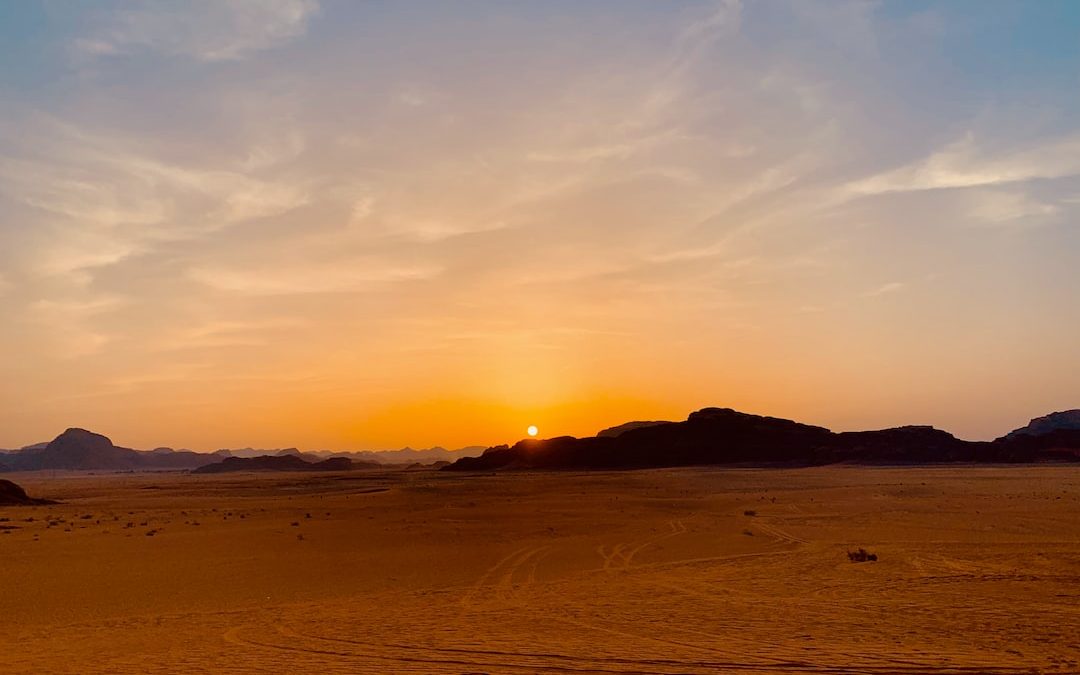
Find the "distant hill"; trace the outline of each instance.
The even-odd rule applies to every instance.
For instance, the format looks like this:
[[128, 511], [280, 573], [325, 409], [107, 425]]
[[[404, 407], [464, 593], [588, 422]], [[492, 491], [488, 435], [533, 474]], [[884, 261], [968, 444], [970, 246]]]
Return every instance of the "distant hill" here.
[[47, 444], [29, 446], [4, 456], [3, 463], [8, 471], [57, 470], [84, 470], [117, 471], [176, 469], [191, 469], [215, 461], [214, 456], [187, 451], [174, 451], [168, 448], [159, 448], [149, 452], [142, 452], [114, 445], [108, 437], [79, 428], [70, 428]]
[[308, 464], [317, 464], [328, 459], [342, 459], [353, 464], [352, 468], [367, 468], [397, 465], [403, 467], [417, 463], [428, 466], [438, 462], [450, 462], [465, 456], [479, 455], [484, 449], [481, 445], [452, 451], [440, 447], [418, 450], [407, 448], [391, 451], [333, 452], [304, 452], [294, 447], [281, 449], [265, 450], [250, 448], [219, 450], [213, 453], [201, 453], [164, 447], [143, 451], [117, 446], [107, 437], [84, 429], [70, 428], [50, 442], [31, 445], [17, 450], [0, 450], [0, 472], [44, 470], [104, 471], [189, 470], [220, 462], [224, 458], [250, 459], [271, 456], [296, 458]]
[[605, 429], [597, 433], [597, 437], [616, 437], [628, 431], [636, 429], [673, 423], [666, 421], [633, 421]]
[[21, 487], [11, 481], [0, 479], [0, 506], [40, 505], [55, 504], [56, 502], [45, 499], [37, 499], [29, 497]]
[[708, 408], [692, 413], [685, 422], [639, 426], [610, 435], [585, 438], [563, 437], [541, 440], [524, 440], [512, 446], [489, 447], [480, 457], [461, 459], [443, 470], [469, 471], [518, 468], [531, 469], [618, 469], [735, 464], [762, 465], [816, 465], [843, 462], [863, 463], [1026, 462], [1049, 460], [1080, 460], [1080, 431], [1060, 430], [1048, 435], [999, 440], [991, 443], [963, 441], [944, 431], [926, 426], [910, 426], [883, 430], [836, 433], [829, 430], [784, 419], [754, 415], [723, 408]]
[[17, 449], [0, 449], [0, 455], [17, 453], [23, 451], [42, 449], [48, 445], [48, 441], [30, 445]]
[[363, 451], [347, 454], [360, 460], [378, 462], [384, 464], [430, 464], [438, 462], [451, 462], [460, 458], [480, 455], [485, 450], [485, 446], [470, 446], [454, 450], [436, 446], [431, 448], [421, 449], [405, 448], [389, 451]]
[[1021, 436], [1038, 436], [1061, 430], [1080, 430], [1080, 409], [1052, 413], [1045, 416], [1032, 419], [1027, 426], [1016, 429], [1002, 438], [1011, 439]]
[[231, 449], [221, 449], [211, 454], [226, 457], [236, 457], [249, 458], [265, 456], [270, 456], [282, 454], [295, 454], [300, 452], [296, 448], [274, 449], [259, 449], [248, 447], [247, 448]]
[[294, 455], [313, 462], [335, 457], [344, 457], [362, 462], [374, 462], [390, 465], [430, 464], [441, 461], [453, 461], [462, 457], [479, 455], [485, 450], [485, 446], [470, 446], [454, 450], [436, 446], [424, 449], [415, 449], [408, 447], [397, 450], [379, 451], [326, 451], [322, 450], [308, 451], [301, 451], [296, 448], [274, 449], [258, 449], [250, 448], [217, 450], [214, 454], [219, 456], [254, 457], [267, 456]]
[[315, 462], [308, 461], [291, 453], [276, 455], [268, 455], [249, 458], [245, 457], [228, 457], [219, 462], [196, 468], [192, 473], [206, 474], [249, 471], [349, 471], [359, 469], [381, 468], [381, 465], [374, 463], [359, 463], [343, 457], [333, 458]]

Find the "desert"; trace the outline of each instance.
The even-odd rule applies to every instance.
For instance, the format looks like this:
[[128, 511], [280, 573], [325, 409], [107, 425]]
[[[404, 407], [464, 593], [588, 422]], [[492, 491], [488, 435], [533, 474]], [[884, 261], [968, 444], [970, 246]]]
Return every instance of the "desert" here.
[[1080, 675], [1080, 0], [388, 0], [0, 0], [0, 675], [252, 674], [483, 675]]
[[[174, 473], [97, 475], [32, 472], [17, 475], [28, 494], [61, 504], [0, 508], [4, 591], [0, 596], [0, 671], [15, 673], [204, 672], [481, 673], [1011, 673], [1080, 672], [1080, 467], [1073, 465], [937, 467], [684, 468], [636, 471], [455, 473], [434, 471], [198, 475]], [[876, 554], [877, 562], [852, 562], [846, 554], [861, 548]]]

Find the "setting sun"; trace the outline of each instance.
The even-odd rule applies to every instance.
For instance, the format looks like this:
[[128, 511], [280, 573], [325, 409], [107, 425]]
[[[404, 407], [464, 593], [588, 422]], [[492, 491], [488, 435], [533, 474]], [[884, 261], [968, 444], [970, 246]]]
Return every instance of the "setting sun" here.
[[538, 428], [534, 425], [530, 425], [527, 429], [527, 434], [531, 437], [537, 436], [538, 432]]

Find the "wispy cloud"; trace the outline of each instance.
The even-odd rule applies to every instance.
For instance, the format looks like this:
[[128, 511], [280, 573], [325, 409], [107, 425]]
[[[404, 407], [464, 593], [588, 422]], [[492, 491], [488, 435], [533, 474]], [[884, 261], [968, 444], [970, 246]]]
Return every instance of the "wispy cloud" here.
[[902, 290], [906, 287], [906, 284], [902, 282], [889, 282], [866, 291], [862, 295], [862, 297], [869, 298], [873, 298], [896, 293]]
[[1039, 179], [1052, 179], [1080, 174], [1080, 136], [1073, 135], [1035, 142], [1018, 148], [1002, 149], [981, 148], [973, 135], [968, 135], [919, 162], [851, 183], [849, 187], [853, 193], [871, 195], [889, 193], [1000, 185]]
[[413, 265], [397, 265], [376, 259], [351, 261], [347, 264], [326, 268], [301, 266], [285, 267], [270, 266], [242, 269], [231, 269], [216, 267], [195, 267], [188, 273], [192, 279], [215, 289], [247, 295], [288, 295], [326, 293], [349, 293], [375, 290], [394, 283], [429, 279], [439, 274], [440, 268], [435, 266]]
[[238, 166], [185, 166], [128, 150], [129, 140], [91, 134], [65, 123], [53, 122], [21, 128], [22, 138], [14, 137], [15, 129], [0, 130], [12, 149], [0, 162], [0, 194], [40, 214], [38, 226], [58, 233], [41, 253], [36, 272], [62, 274], [115, 263], [166, 242], [192, 238], [248, 221], [279, 215], [304, 205], [309, 199], [304, 185], [291, 181], [261, 178], [256, 171]]
[[98, 319], [124, 306], [127, 300], [118, 296], [98, 295], [80, 299], [42, 300], [31, 303], [27, 309], [30, 321], [43, 327], [45, 339], [55, 346], [55, 354], [62, 358], [69, 359], [89, 356], [99, 352], [112, 340], [111, 334], [102, 328]]
[[1043, 223], [1061, 211], [1055, 204], [1043, 202], [1022, 191], [976, 190], [969, 197], [968, 215], [975, 221], [995, 225]]
[[163, 351], [200, 350], [230, 347], [254, 347], [266, 345], [287, 331], [305, 325], [306, 322], [294, 317], [259, 319], [246, 321], [232, 320], [213, 320], [183, 330], [176, 334], [170, 334], [163, 339], [158, 348]]
[[195, 0], [191, 2], [175, 3], [164, 0], [153, 0], [133, 5], [127, 5], [104, 16], [98, 30], [77, 40], [74, 47], [84, 58], [135, 54], [141, 51], [153, 51], [188, 57], [207, 62], [238, 60], [257, 52], [282, 45], [304, 34], [308, 20], [320, 9], [317, 0]]

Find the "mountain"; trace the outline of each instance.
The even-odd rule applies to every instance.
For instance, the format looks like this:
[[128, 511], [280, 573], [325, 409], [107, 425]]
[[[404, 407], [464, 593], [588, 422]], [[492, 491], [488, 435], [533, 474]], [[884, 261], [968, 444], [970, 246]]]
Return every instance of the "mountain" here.
[[914, 425], [875, 431], [843, 432], [834, 435], [830, 440], [829, 447], [834, 461], [889, 463], [977, 462], [986, 451], [987, 444], [960, 440], [947, 432], [928, 426], [918, 426]]
[[685, 422], [637, 427], [616, 435], [585, 438], [564, 437], [542, 440], [524, 440], [511, 447], [502, 446], [489, 449], [478, 458], [463, 458], [443, 470], [484, 470], [496, 468], [538, 468], [615, 469], [748, 462], [768, 463], [787, 462], [817, 462], [812, 449], [826, 445], [833, 432], [826, 429], [776, 418], [744, 414], [730, 409], [707, 408], [691, 414]]
[[205, 454], [161, 448], [148, 452], [142, 452], [114, 445], [108, 437], [84, 429], [70, 428], [45, 445], [29, 446], [4, 456], [4, 463], [9, 471], [52, 470], [87, 470], [120, 471], [174, 469], [189, 469], [213, 462], [217, 458]]
[[1012, 431], [1003, 438], [1008, 439], [1014, 439], [1021, 436], [1038, 436], [1061, 430], [1080, 430], [1080, 409], [1052, 413], [1042, 417], [1034, 418], [1025, 426]]
[[16, 456], [19, 460], [16, 465], [22, 464], [24, 469], [83, 470], [134, 470], [140, 466], [140, 455], [134, 450], [115, 446], [108, 437], [82, 429], [70, 428], [58, 436], [44, 448], [20, 451]]
[[[84, 429], [70, 428], [51, 442], [26, 446], [20, 449], [0, 451], [0, 472], [43, 470], [84, 470], [107, 471], [188, 470], [220, 462], [224, 458], [234, 457], [244, 459], [260, 458], [265, 456], [290, 457], [300, 460], [306, 465], [319, 463], [329, 459], [344, 460], [327, 466], [344, 468], [323, 468], [317, 470], [347, 470], [351, 468], [369, 468], [388, 465], [432, 464], [436, 462], [449, 462], [465, 456], [480, 454], [485, 448], [478, 446], [452, 451], [437, 447], [423, 450], [404, 449], [384, 452], [303, 452], [295, 448], [264, 450], [246, 448], [233, 450], [223, 449], [207, 454], [161, 446], [148, 451], [141, 451], [114, 445], [108, 437]], [[309, 470], [300, 465], [298, 470]]]
[[247, 458], [284, 454], [294, 454], [299, 452], [296, 448], [274, 449], [259, 449], [248, 447], [247, 448], [231, 449], [221, 449], [211, 454], [227, 457], [231, 456]]
[[624, 433], [635, 429], [661, 425], [666, 424], [671, 424], [671, 422], [665, 421], [632, 421], [613, 427], [602, 430], [596, 434], [599, 437], [616, 437]]
[[708, 408], [692, 413], [685, 422], [639, 426], [611, 435], [585, 438], [563, 437], [541, 440], [523, 440], [512, 446], [489, 447], [480, 457], [460, 459], [443, 470], [476, 471], [517, 468], [534, 469], [620, 469], [733, 464], [768, 465], [816, 465], [843, 462], [863, 463], [1016, 462], [1080, 459], [1080, 431], [1060, 430], [1044, 436], [983, 442], [963, 441], [944, 431], [926, 426], [909, 426], [882, 430], [836, 433], [829, 430], [784, 419], [754, 415], [723, 408]]
[[470, 446], [454, 450], [437, 446], [432, 448], [422, 449], [415, 449], [408, 447], [397, 450], [387, 451], [363, 451], [347, 454], [358, 459], [386, 464], [431, 464], [437, 462], [450, 462], [464, 457], [477, 456], [486, 449], [482, 446]]
[[21, 453], [19, 452], [44, 449], [48, 445], [48, 441], [30, 445], [17, 449], [4, 449], [0, 448], [0, 455]]
[[167, 455], [179, 453], [188, 453], [193, 451], [185, 449], [181, 450], [177, 450], [170, 447], [158, 447], [146, 452], [150, 454], [159, 455]]
[[219, 462], [202, 466], [192, 471], [192, 473], [206, 474], [248, 471], [348, 471], [357, 469], [380, 468], [380, 465], [373, 463], [359, 463], [343, 457], [333, 458], [315, 462], [310, 462], [293, 454], [267, 455], [249, 458], [243, 457], [228, 457]]
[[1010, 449], [1010, 451], [1022, 457], [1031, 456], [1046, 460], [1071, 461], [1080, 461], [1080, 429], [1056, 429], [1043, 434], [1035, 435], [1025, 434], [1010, 438], [1000, 439], [994, 442]]
[[21, 487], [10, 481], [0, 479], [0, 506], [39, 505], [55, 504], [56, 502], [45, 499], [37, 499], [29, 497]]

